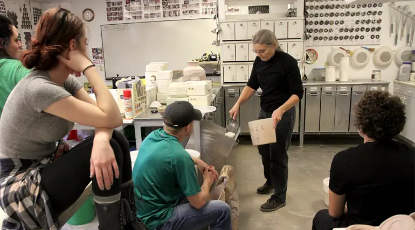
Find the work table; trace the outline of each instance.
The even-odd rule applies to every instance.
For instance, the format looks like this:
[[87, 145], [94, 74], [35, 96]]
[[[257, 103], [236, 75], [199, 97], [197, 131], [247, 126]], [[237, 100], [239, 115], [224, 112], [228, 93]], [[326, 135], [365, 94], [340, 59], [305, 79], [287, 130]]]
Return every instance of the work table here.
[[[382, 81], [367, 79], [357, 79], [355, 80], [351, 80], [342, 82], [340, 81], [331, 82], [323, 81], [319, 81], [311, 80], [303, 81], [303, 86], [309, 86], [338, 85], [381, 85], [388, 84], [390, 83], [386, 81]], [[242, 87], [246, 86], [247, 83], [224, 83], [223, 86], [224, 88], [233, 87]], [[414, 84], [415, 86], [415, 82], [406, 82], [409, 84]]]

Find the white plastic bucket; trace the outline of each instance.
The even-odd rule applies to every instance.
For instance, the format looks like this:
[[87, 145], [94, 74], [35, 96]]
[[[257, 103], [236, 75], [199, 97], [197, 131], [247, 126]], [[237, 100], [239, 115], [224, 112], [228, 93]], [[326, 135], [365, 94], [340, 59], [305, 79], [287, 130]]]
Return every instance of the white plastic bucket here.
[[262, 119], [248, 122], [252, 143], [255, 146], [273, 143], [277, 142], [276, 141], [276, 135], [275, 130], [273, 127], [273, 122], [272, 118], [267, 118], [269, 119]]
[[[200, 159], [200, 154], [201, 156], [200, 152], [199, 152], [195, 150], [189, 149], [185, 149], [189, 154], [190, 155], [195, 158]], [[198, 171], [197, 166], [195, 166], [196, 174], [198, 174]]]
[[329, 206], [329, 183], [330, 177], [328, 177], [324, 179], [323, 182], [323, 189], [325, 194], [324, 197], [324, 202], [326, 206]]

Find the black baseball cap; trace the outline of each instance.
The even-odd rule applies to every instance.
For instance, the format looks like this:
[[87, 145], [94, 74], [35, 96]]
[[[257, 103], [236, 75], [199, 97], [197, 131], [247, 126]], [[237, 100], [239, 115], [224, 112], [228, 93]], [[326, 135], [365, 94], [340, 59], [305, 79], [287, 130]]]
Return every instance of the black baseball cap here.
[[193, 105], [186, 101], [177, 101], [167, 106], [165, 110], [163, 118], [164, 118], [164, 123], [168, 126], [174, 128], [180, 128], [184, 127], [188, 125], [193, 121], [196, 120], [200, 121], [202, 118], [202, 114], [200, 110], [196, 109], [194, 109]]

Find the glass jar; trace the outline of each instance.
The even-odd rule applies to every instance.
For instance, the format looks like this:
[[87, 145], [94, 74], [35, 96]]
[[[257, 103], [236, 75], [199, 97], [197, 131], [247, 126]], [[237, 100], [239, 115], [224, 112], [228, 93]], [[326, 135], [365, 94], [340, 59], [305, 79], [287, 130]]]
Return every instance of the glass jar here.
[[381, 70], [372, 70], [372, 72], [371, 79], [374, 80], [380, 81], [381, 79]]

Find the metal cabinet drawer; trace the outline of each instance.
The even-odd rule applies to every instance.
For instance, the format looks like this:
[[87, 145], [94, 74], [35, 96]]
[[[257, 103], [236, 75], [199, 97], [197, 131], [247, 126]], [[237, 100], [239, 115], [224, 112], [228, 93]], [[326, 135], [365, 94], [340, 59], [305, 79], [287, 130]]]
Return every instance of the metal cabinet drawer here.
[[370, 91], [376, 91], [380, 90], [378, 91], [384, 91], [388, 89], [384, 86], [386, 85], [368, 85], [367, 90]]
[[351, 94], [350, 90], [348, 91], [338, 91], [336, 94], [336, 98], [335, 119], [335, 123], [334, 132], [348, 132], [349, 128], [349, 124], [350, 104]]
[[321, 87], [319, 86], [309, 86], [311, 87], [307, 87], [305, 111], [305, 132], [319, 132], [320, 124], [320, 105], [321, 91]]
[[336, 91], [336, 87], [334, 86], [325, 86], [322, 88], [321, 103], [320, 125], [320, 132], [334, 132], [335, 113], [336, 101], [335, 102], [336, 97], [335, 93]]

